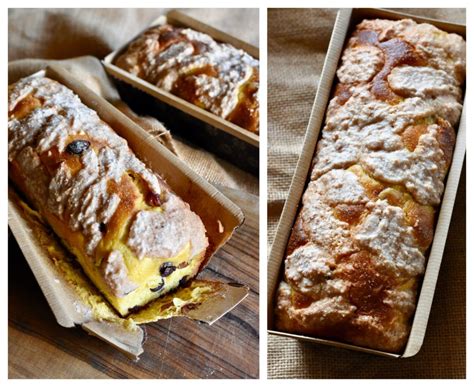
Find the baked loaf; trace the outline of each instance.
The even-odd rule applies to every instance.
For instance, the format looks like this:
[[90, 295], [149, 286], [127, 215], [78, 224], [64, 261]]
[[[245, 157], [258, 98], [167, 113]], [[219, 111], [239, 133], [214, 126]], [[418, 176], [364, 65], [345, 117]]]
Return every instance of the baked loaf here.
[[159, 87], [254, 133], [259, 133], [259, 102], [258, 98], [259, 76], [259, 62], [248, 54], [228, 44], [218, 43], [209, 36], [191, 29], [179, 28], [166, 24], [149, 29], [128, 46], [115, 62], [117, 66]]
[[465, 42], [460, 36], [446, 33], [428, 24], [419, 24], [408, 19], [399, 21], [381, 20], [365, 20], [357, 26], [344, 51], [337, 75], [339, 81], [328, 107], [324, 127], [315, 154], [310, 181], [303, 196], [302, 203], [288, 243], [284, 275], [276, 294], [276, 326], [279, 330], [341, 341], [384, 351], [401, 352], [406, 343], [416, 303], [418, 286], [425, 269], [425, 254], [432, 242], [436, 209], [440, 202], [444, 187], [443, 182], [450, 164], [455, 140], [454, 128], [460, 119], [462, 90], [465, 74]]
[[197, 274], [205, 255], [208, 244], [205, 228], [200, 218], [190, 210], [189, 205], [176, 196], [160, 177], [149, 169], [132, 153], [125, 140], [116, 134], [111, 127], [100, 119], [96, 112], [85, 106], [73, 92], [61, 84], [44, 76], [33, 76], [22, 79], [9, 87], [9, 122], [9, 177], [48, 223], [75, 256], [87, 275], [122, 316], [168, 292]]

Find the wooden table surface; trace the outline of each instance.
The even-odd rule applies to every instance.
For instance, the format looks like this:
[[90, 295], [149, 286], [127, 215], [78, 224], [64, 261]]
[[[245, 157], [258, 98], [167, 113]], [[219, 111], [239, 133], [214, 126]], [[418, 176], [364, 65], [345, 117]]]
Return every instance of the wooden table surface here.
[[227, 244], [217, 253], [200, 277], [217, 279], [227, 282], [239, 282], [250, 286], [250, 295], [233, 310], [210, 327], [185, 318], [177, 318], [145, 325], [146, 339], [140, 360], [135, 362], [102, 341], [89, 335], [80, 328], [64, 328], [58, 325], [46, 301], [13, 236], [9, 234], [9, 378], [257, 378], [259, 374], [258, 366], [259, 334], [258, 303], [258, 197], [227, 189], [223, 192], [240, 206], [246, 216], [246, 221]]

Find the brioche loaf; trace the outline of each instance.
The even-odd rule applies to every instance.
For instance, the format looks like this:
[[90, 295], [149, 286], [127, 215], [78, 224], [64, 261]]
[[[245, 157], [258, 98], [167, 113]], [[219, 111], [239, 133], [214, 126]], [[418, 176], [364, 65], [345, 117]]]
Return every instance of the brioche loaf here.
[[200, 218], [190, 210], [189, 205], [181, 200], [158, 175], [149, 169], [132, 152], [124, 139], [117, 135], [107, 123], [103, 122], [95, 111], [84, 105], [72, 91], [58, 82], [43, 76], [32, 76], [20, 80], [9, 87], [8, 115], [9, 145], [9, 177], [52, 228], [77, 259], [86, 274], [122, 316], [177, 287], [196, 275], [204, 258], [208, 244], [205, 228]]
[[400, 352], [406, 344], [416, 303], [418, 286], [425, 269], [425, 254], [432, 243], [436, 209], [441, 199], [455, 141], [455, 127], [460, 119], [462, 90], [465, 74], [465, 42], [460, 36], [444, 32], [429, 24], [418, 24], [409, 19], [396, 21], [386, 20], [365, 20], [357, 26], [344, 51], [337, 73], [338, 82], [328, 107], [325, 122], [315, 155], [310, 180], [288, 243], [284, 274], [276, 295], [276, 326], [279, 330], [336, 340], [389, 352]]
[[259, 62], [248, 54], [228, 44], [218, 43], [208, 35], [188, 28], [181, 28], [166, 24], [151, 28], [131, 43], [115, 61], [117, 66], [163, 89], [254, 133], [259, 133], [259, 102], [258, 98], [259, 76]]

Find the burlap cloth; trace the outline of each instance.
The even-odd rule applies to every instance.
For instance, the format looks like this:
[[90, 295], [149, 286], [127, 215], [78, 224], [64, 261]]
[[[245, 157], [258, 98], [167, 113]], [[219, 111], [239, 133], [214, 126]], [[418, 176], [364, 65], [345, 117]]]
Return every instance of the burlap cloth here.
[[[361, 353], [302, 342], [270, 335], [268, 341], [268, 378], [465, 378], [465, 176], [464, 171], [459, 188], [431, 315], [424, 344], [419, 354], [413, 358], [401, 360], [386, 359]], [[268, 245], [271, 245], [280, 213], [283, 206], [300, 151], [337, 10], [333, 9], [270, 9], [268, 15], [268, 215]], [[465, 11], [457, 9], [411, 9], [400, 11], [465, 24]]]
[[[19, 77], [28, 75], [46, 66], [52, 60], [56, 60], [89, 87], [113, 103], [144, 128], [157, 136], [167, 147], [181, 158], [199, 174], [212, 183], [221, 185], [258, 195], [258, 179], [210, 153], [170, 135], [158, 121], [150, 117], [138, 117], [124, 104], [120, 101], [117, 91], [103, 69], [99, 60], [128, 41], [147, 26], [160, 15], [166, 13], [168, 9], [10, 9], [8, 21], [9, 79], [14, 80]], [[197, 19], [258, 46], [259, 29], [258, 24], [258, 9], [183, 9], [182, 11]]]

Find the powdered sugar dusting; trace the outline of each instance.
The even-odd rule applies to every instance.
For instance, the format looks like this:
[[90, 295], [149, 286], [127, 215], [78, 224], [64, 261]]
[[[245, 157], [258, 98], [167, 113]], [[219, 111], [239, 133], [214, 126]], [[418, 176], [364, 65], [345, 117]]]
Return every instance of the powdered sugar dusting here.
[[[41, 100], [42, 104], [25, 117], [18, 119], [11, 117], [9, 121], [9, 160], [20, 160], [22, 168], [31, 180], [29, 184], [33, 187], [34, 195], [40, 207], [44, 206], [61, 219], [65, 218], [72, 230], [83, 232], [87, 242], [87, 252], [91, 255], [102, 238], [100, 227], [101, 223], [105, 224], [110, 220], [119, 204], [120, 197], [107, 188], [110, 181], [120, 182], [124, 175], [131, 172], [141, 177], [155, 194], [160, 194], [162, 190], [160, 181], [129, 149], [126, 141], [117, 135], [108, 125], [101, 121], [96, 112], [85, 106], [73, 92], [57, 82], [42, 76], [21, 79], [9, 92], [9, 106], [13, 110], [22, 99], [29, 95]], [[36, 165], [29, 162], [22, 163], [20, 155], [29, 154], [33, 160], [39, 160], [37, 155], [56, 149], [63, 153], [71, 138], [85, 134], [91, 142], [106, 145], [95, 148], [90, 147], [80, 155], [74, 156], [79, 158], [82, 168], [76, 173], [70, 170], [66, 162], [61, 162], [48, 179], [33, 169], [40, 167], [40, 161]]]
[[168, 258], [175, 256], [189, 243], [191, 243], [191, 257], [204, 250], [207, 245], [204, 226], [198, 216], [190, 211], [188, 205], [180, 200], [174, 195], [170, 195], [167, 200], [163, 205], [163, 211], [140, 211], [132, 223], [129, 237], [126, 244], [136, 253], [139, 258], [147, 257]]
[[338, 78], [344, 83], [351, 83], [371, 80], [378, 70], [379, 71], [383, 65], [383, 54], [381, 50], [372, 46], [364, 46], [360, 47], [356, 47], [346, 50], [342, 58], [342, 64], [337, 71]]
[[358, 182], [355, 175], [351, 172], [344, 170], [332, 170], [316, 181], [310, 182], [306, 191], [303, 197], [303, 206], [301, 212], [301, 217], [306, 231], [313, 243], [323, 246], [335, 256], [347, 254], [356, 251], [356, 247], [352, 241], [350, 229], [350, 225], [334, 216], [333, 206], [337, 203], [354, 204], [365, 204], [368, 200], [362, 187]]
[[384, 200], [379, 200], [374, 203], [370, 203], [370, 213], [365, 219], [357, 228], [354, 235], [355, 240], [375, 253], [374, 255], [376, 263], [386, 268], [388, 267], [396, 272], [405, 270], [408, 275], [415, 276], [423, 273], [425, 258], [421, 252], [413, 236], [413, 229], [405, 222], [403, 210], [399, 207], [391, 206]]

